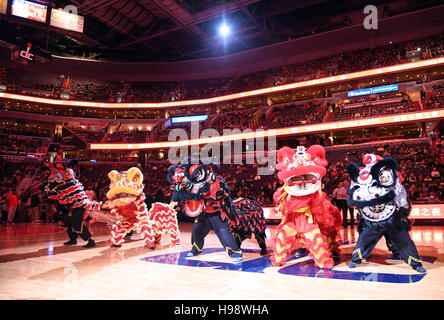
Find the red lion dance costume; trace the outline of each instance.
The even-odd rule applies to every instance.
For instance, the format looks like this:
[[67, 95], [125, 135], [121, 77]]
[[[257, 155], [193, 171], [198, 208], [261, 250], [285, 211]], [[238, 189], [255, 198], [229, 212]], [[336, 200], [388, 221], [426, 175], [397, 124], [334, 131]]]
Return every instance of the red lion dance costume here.
[[336, 239], [342, 220], [339, 210], [326, 198], [326, 194], [321, 189], [321, 179], [326, 173], [327, 160], [325, 158], [325, 149], [319, 145], [313, 145], [307, 150], [302, 146], [297, 147], [296, 152], [288, 147], [284, 147], [279, 150], [277, 156], [277, 167], [279, 180], [285, 184], [275, 192], [274, 197], [277, 212], [282, 214], [282, 220], [277, 230], [273, 243], [274, 252], [271, 258], [271, 262], [275, 266], [283, 265], [293, 250], [303, 246], [308, 250], [316, 265], [321, 268], [332, 268], [334, 264], [333, 256], [339, 255], [339, 244]]
[[154, 249], [155, 243], [160, 242], [163, 233], [168, 232], [171, 238], [171, 242], [177, 245], [180, 243], [180, 233], [175, 209], [173, 209], [176, 203], [166, 204], [157, 202], [153, 204], [148, 212], [145, 202], [145, 196], [143, 190], [143, 174], [138, 168], [134, 167], [126, 171], [119, 172], [114, 170], [109, 173], [110, 183], [110, 189], [106, 195], [109, 200], [105, 204], [118, 219], [112, 226], [112, 247], [120, 247], [124, 241], [125, 235], [132, 231], [134, 231], [142, 235], [147, 247]]

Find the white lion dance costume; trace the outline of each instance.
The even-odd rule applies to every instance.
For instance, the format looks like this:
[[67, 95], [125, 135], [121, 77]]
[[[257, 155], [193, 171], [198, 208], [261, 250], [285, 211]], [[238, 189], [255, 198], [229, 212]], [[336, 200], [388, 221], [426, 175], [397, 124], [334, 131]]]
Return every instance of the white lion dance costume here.
[[415, 270], [422, 273], [426, 272], [424, 268], [416, 247], [408, 232], [411, 228], [411, 223], [408, 217], [411, 210], [411, 205], [399, 176], [396, 161], [390, 157], [383, 158], [374, 154], [366, 154], [360, 163], [350, 163], [347, 168], [351, 181], [348, 199], [348, 205], [357, 208], [361, 216], [361, 230], [359, 238], [352, 255], [352, 261], [349, 265], [352, 269], [369, 257], [374, 248], [383, 235], [399, 253], [400, 257]]
[[118, 220], [112, 225], [112, 247], [120, 247], [124, 241], [124, 236], [132, 231], [134, 231], [142, 235], [147, 247], [154, 249], [155, 244], [159, 243], [164, 232], [168, 232], [171, 238], [171, 242], [177, 245], [180, 243], [180, 235], [174, 202], [169, 205], [157, 202], [153, 204], [148, 212], [145, 202], [145, 196], [143, 190], [143, 174], [138, 168], [134, 167], [126, 171], [119, 172], [114, 170], [109, 173], [110, 183], [110, 189], [106, 195], [109, 200], [104, 204], [111, 209], [111, 213], [116, 216]]

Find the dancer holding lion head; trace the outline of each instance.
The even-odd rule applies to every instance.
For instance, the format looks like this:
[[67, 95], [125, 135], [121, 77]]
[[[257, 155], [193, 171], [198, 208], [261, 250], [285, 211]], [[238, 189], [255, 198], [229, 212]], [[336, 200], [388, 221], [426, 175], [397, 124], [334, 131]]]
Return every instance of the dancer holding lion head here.
[[326, 198], [326, 194], [322, 190], [321, 178], [326, 174], [327, 161], [325, 157], [325, 149], [319, 145], [313, 145], [307, 150], [302, 146], [297, 147], [296, 151], [288, 147], [284, 147], [279, 150], [277, 156], [278, 179], [285, 184], [275, 192], [274, 199], [276, 206], [275, 210], [282, 215], [282, 220], [273, 239], [273, 254], [270, 260], [274, 266], [282, 266], [293, 251], [299, 247], [306, 248], [317, 266], [321, 268], [332, 268], [334, 264], [333, 257], [339, 256], [339, 244], [337, 240], [338, 231], [342, 222], [342, 218], [338, 209]]

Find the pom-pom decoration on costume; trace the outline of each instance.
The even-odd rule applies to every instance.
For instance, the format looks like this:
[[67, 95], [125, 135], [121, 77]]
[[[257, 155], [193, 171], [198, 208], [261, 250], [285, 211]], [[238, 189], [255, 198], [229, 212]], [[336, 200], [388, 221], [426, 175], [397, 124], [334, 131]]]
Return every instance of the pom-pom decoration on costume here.
[[105, 204], [118, 219], [112, 226], [112, 246], [120, 247], [124, 241], [124, 236], [132, 231], [141, 234], [147, 247], [153, 248], [156, 243], [160, 242], [161, 238], [164, 233], [170, 233], [171, 243], [179, 244], [180, 240], [180, 234], [175, 208], [174, 210], [175, 203], [167, 204], [157, 202], [152, 205], [148, 212], [145, 202], [145, 198], [142, 172], [137, 167], [133, 167], [128, 170], [119, 172], [114, 170], [109, 173], [110, 183], [109, 190], [105, 196], [109, 199]]
[[279, 150], [277, 156], [278, 179], [284, 184], [274, 193], [275, 209], [283, 217], [273, 240], [273, 253], [271, 260], [274, 266], [282, 266], [295, 249], [302, 247], [308, 250], [316, 265], [321, 268], [332, 268], [334, 264], [333, 256], [339, 255], [339, 244], [336, 239], [342, 222], [342, 218], [338, 209], [326, 198], [326, 194], [322, 190], [321, 178], [326, 175], [326, 167], [328, 163], [325, 157], [325, 149], [319, 145], [313, 145], [307, 150], [302, 146], [298, 146], [296, 151], [288, 147], [284, 147]]
[[392, 249], [397, 251], [403, 260], [419, 272], [425, 272], [415, 245], [411, 239], [408, 232], [412, 226], [408, 216], [411, 210], [411, 206], [398, 174], [396, 161], [390, 157], [383, 158], [374, 154], [365, 154], [361, 163], [350, 163], [347, 167], [347, 171], [351, 179], [349, 194], [347, 201], [349, 206], [357, 208], [361, 216], [360, 227], [361, 231], [359, 238], [352, 255], [352, 261], [348, 266], [353, 267], [369, 257], [375, 246], [381, 237], [385, 236]]
[[[212, 228], [231, 257], [241, 256], [240, 245], [246, 239], [254, 235], [261, 249], [261, 254], [266, 254], [265, 233], [265, 218], [261, 206], [252, 199], [239, 198], [235, 200], [231, 198], [229, 186], [221, 176], [216, 174], [217, 166], [211, 162], [195, 161], [188, 159], [187, 163], [174, 165], [169, 168], [167, 178], [173, 191], [172, 200], [180, 203], [187, 215], [196, 218], [192, 233], [192, 256], [201, 253], [205, 237]], [[225, 233], [226, 229], [233, 235]], [[233, 236], [236, 241], [233, 243]]]

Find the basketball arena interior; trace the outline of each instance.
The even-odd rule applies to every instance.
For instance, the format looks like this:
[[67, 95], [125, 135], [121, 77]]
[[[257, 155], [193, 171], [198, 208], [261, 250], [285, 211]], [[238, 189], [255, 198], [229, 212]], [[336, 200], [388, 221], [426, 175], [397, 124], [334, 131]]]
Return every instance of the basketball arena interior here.
[[[0, 300], [166, 300], [174, 303], [170, 318], [186, 316], [269, 314], [272, 300], [444, 300], [444, 23], [444, 3], [428, 0], [351, 1], [293, 0], [0, 0], [0, 207]], [[229, 300], [236, 305], [208, 309], [198, 307], [212, 300]]]

